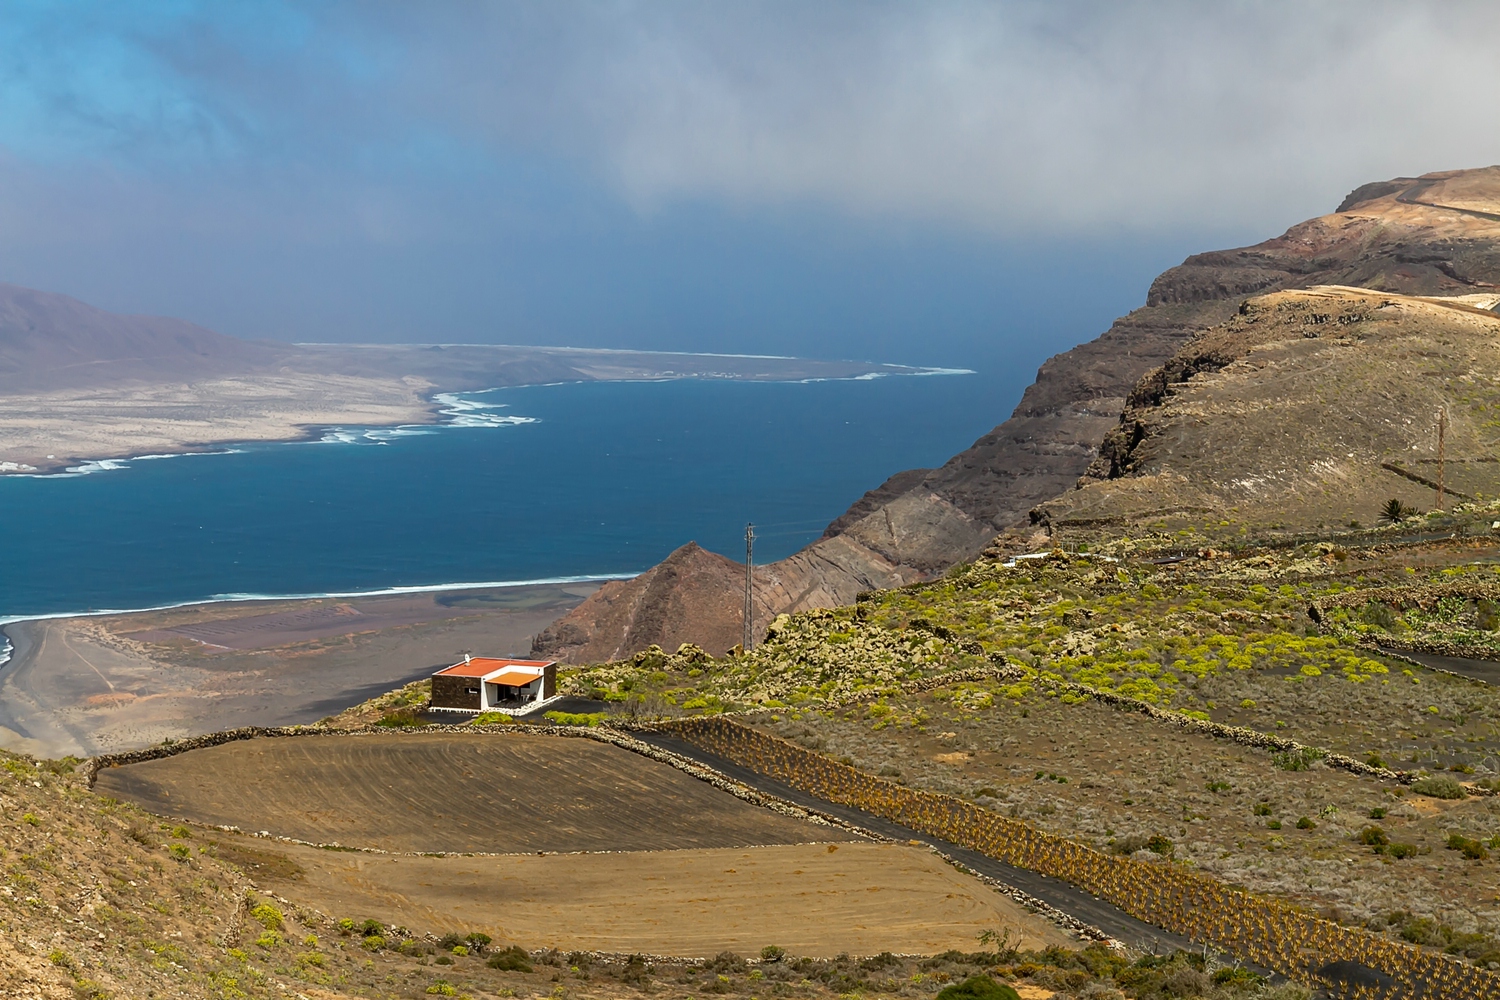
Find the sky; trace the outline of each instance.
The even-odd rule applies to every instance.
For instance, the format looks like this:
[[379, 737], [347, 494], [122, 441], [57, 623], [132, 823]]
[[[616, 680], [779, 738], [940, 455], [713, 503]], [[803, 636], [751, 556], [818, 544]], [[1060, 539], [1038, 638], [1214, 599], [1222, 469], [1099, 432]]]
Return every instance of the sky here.
[[312, 2], [0, 0], [0, 280], [71, 294], [109, 309], [181, 316], [233, 335], [304, 341], [503, 342], [850, 357], [1030, 373], [1048, 355], [1099, 334], [1114, 316], [1141, 304], [1152, 276], [1193, 252], [1256, 242], [1332, 207], [1364, 181], [1500, 162], [1500, 61], [1493, 56], [1500, 6], [1454, 2], [858, 2]]

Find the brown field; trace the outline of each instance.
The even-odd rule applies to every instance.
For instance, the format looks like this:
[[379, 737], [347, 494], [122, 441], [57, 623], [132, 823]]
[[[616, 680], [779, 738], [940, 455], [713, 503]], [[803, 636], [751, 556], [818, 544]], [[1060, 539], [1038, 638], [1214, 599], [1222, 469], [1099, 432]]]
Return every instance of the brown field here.
[[854, 837], [836, 829], [790, 818], [741, 801], [669, 766], [589, 739], [507, 734], [390, 734], [310, 736], [241, 741], [102, 771], [95, 786], [100, 793], [135, 803], [153, 812], [207, 824], [233, 826], [308, 841], [395, 851], [508, 853], [517, 852], [627, 851], [849, 841]]
[[[917, 696], [908, 707], [922, 710], [925, 724], [914, 728], [862, 710], [787, 718], [749, 717], [744, 720], [859, 767], [917, 787], [960, 796], [1048, 831], [1109, 849], [1142, 848], [1152, 835], [1169, 839], [1173, 856], [1229, 883], [1288, 898], [1332, 915], [1364, 922], [1402, 909], [1433, 917], [1466, 931], [1488, 930], [1500, 923], [1495, 860], [1471, 861], [1445, 846], [1450, 832], [1485, 839], [1500, 831], [1500, 796], [1451, 801], [1420, 795], [1398, 785], [1314, 764], [1306, 770], [1280, 770], [1267, 751], [1186, 733], [1093, 701], [1072, 705], [1034, 694], [1017, 701], [997, 695], [963, 710], [939, 693]], [[1416, 845], [1418, 855], [1394, 861], [1358, 841], [1359, 833], [1378, 824], [1392, 840]]]
[[252, 871], [262, 887], [335, 918], [376, 919], [417, 933], [483, 930], [500, 943], [526, 947], [710, 957], [726, 950], [751, 956], [770, 943], [810, 957], [973, 950], [982, 930], [1007, 930], [1027, 948], [1080, 945], [1077, 940], [925, 850], [899, 845], [856, 843], [570, 855], [479, 857], [418, 857], [337, 852], [231, 836], [220, 840], [216, 851]]

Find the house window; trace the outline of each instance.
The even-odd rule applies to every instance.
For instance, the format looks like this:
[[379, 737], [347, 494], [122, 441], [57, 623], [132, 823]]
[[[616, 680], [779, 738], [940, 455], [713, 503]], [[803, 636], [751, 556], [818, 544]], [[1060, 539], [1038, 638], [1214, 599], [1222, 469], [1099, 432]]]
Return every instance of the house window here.
[[481, 691], [477, 688], [466, 688], [465, 693], [469, 695], [478, 695]]

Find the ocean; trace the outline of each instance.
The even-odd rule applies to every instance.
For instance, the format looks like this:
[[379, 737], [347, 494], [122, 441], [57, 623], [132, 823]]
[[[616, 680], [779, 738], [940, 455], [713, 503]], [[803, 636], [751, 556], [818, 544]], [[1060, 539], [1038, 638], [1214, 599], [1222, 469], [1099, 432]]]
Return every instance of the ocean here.
[[971, 374], [798, 383], [693, 380], [564, 384], [442, 396], [445, 424], [433, 427], [328, 429], [312, 441], [239, 446], [220, 453], [90, 464], [67, 476], [0, 477], [0, 518], [6, 547], [0, 581], [0, 619], [97, 610], [125, 610], [249, 596], [308, 595], [634, 575], [687, 541], [742, 559], [744, 524], [756, 522], [756, 562], [782, 558], [815, 539], [853, 501], [897, 470], [939, 464], [1009, 415], [1014, 388]]

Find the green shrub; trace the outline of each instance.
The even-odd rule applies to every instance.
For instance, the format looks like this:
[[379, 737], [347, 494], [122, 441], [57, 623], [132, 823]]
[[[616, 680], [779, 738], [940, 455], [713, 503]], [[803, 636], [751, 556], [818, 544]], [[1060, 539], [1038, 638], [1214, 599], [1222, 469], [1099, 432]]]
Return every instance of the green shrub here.
[[174, 843], [169, 846], [169, 854], [175, 859], [182, 861], [187, 861], [191, 854], [191, 850], [187, 845]]
[[1173, 842], [1161, 834], [1157, 834], [1150, 837], [1144, 845], [1145, 849], [1154, 853], [1164, 856], [1169, 856], [1173, 853], [1174, 847]]
[[514, 717], [504, 712], [492, 711], [479, 713], [471, 721], [471, 725], [510, 724], [516, 723]]
[[558, 711], [549, 711], [544, 714], [544, 718], [558, 725], [595, 727], [607, 718], [607, 713], [573, 713]]
[[1290, 771], [1307, 771], [1312, 764], [1326, 756], [1326, 752], [1316, 748], [1304, 747], [1297, 750], [1276, 753], [1272, 755], [1273, 765], [1280, 769]]
[[1437, 775], [1415, 780], [1410, 787], [1415, 792], [1437, 798], [1453, 800], [1465, 798], [1467, 794], [1461, 784], [1455, 779], [1446, 775]]
[[284, 916], [280, 910], [268, 903], [261, 903], [252, 908], [250, 916], [268, 930], [282, 930], [284, 926]]
[[1272, 808], [1270, 804], [1265, 802], [1261, 802], [1256, 804], [1253, 808], [1253, 814], [1257, 816], [1268, 816], [1272, 813]]
[[1373, 825], [1365, 828], [1356, 836], [1356, 841], [1367, 846], [1382, 847], [1390, 844], [1389, 836], [1381, 827]]
[[1013, 988], [998, 983], [988, 975], [980, 974], [971, 977], [958, 984], [948, 986], [937, 994], [937, 1000], [1020, 1000], [1019, 994]]
[[451, 984], [441, 979], [436, 981], [426, 989], [426, 993], [430, 995], [453, 996], [457, 995], [457, 989]]
[[477, 954], [483, 953], [493, 939], [490, 936], [481, 932], [471, 932], [464, 938], [469, 950]]
[[417, 727], [428, 725], [425, 721], [418, 718], [414, 709], [409, 707], [405, 707], [388, 712], [375, 722], [376, 726], [400, 728]]
[[1465, 837], [1457, 832], [1449, 835], [1446, 845], [1447, 849], [1460, 851], [1466, 859], [1483, 860], [1489, 857], [1488, 852], [1479, 840]]
[[1304, 815], [1297, 820], [1296, 825], [1296, 829], [1308, 830], [1316, 828], [1316, 822], [1309, 817]]
[[1391, 844], [1382, 851], [1385, 855], [1398, 859], [1402, 859], [1414, 856], [1419, 853], [1419, 849], [1413, 844], [1397, 842]]
[[533, 972], [529, 953], [518, 946], [510, 946], [491, 955], [486, 964], [491, 968], [504, 971]]
[[170, 832], [171, 836], [178, 839], [189, 839], [193, 836], [191, 830], [185, 826], [179, 825], [172, 828]]
[[379, 951], [386, 946], [386, 940], [381, 934], [370, 934], [363, 937], [360, 945], [367, 950], [372, 951]]
[[1254, 985], [1264, 981], [1262, 977], [1247, 969], [1239, 967], [1222, 968], [1215, 971], [1211, 978], [1216, 985], [1242, 986]]
[[773, 945], [769, 945], [761, 949], [760, 957], [763, 962], [780, 962], [785, 956], [785, 950], [779, 946]]
[[1369, 812], [1369, 817], [1373, 819], [1383, 819], [1387, 814], [1387, 809], [1383, 807], [1373, 807]]

